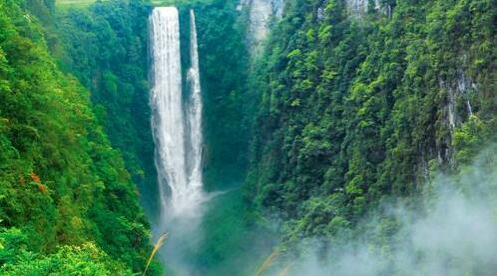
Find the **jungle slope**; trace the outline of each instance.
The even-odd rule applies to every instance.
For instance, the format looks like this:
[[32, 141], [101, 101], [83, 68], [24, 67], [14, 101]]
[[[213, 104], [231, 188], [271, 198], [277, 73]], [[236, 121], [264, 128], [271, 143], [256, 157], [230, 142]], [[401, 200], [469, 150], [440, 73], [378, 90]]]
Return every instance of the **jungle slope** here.
[[329, 242], [345, 231], [355, 230], [360, 220], [393, 198], [412, 206], [434, 170], [452, 173], [471, 160], [492, 137], [496, 129], [497, 53], [494, 48], [497, 43], [497, 7], [494, 1], [480, 0], [421, 1], [383, 0], [377, 8], [354, 9], [350, 4], [362, 1], [320, 0], [287, 1], [282, 21], [272, 32], [264, 53], [259, 59], [252, 87], [253, 95], [260, 95], [252, 152], [251, 170], [247, 179], [247, 193], [261, 213], [284, 223], [281, 228], [286, 245], [294, 245], [303, 239], [317, 237]]
[[31, 0], [29, 1], [1, 1], [0, 6], [0, 207], [0, 271], [7, 275], [30, 274], [76, 273], [90, 275], [112, 274], [127, 275], [143, 271], [150, 250], [148, 225], [138, 201], [137, 192], [129, 173], [125, 168], [121, 153], [111, 147], [103, 128], [96, 118], [87, 90], [72, 76], [62, 73], [49, 53], [47, 43], [55, 38], [50, 31], [54, 2]]

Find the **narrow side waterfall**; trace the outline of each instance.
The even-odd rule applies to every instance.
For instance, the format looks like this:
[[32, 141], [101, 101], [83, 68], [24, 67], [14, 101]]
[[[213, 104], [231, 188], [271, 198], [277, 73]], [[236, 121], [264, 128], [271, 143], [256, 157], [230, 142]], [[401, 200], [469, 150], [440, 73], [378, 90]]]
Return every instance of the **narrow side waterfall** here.
[[187, 116], [188, 118], [188, 126], [190, 153], [190, 158], [186, 158], [189, 163], [189, 182], [195, 192], [201, 191], [202, 187], [202, 135], [202, 104], [201, 93], [200, 76], [197, 35], [196, 28], [195, 15], [193, 10], [190, 10], [190, 57], [191, 67], [188, 71], [188, 81], [190, 88], [190, 93]]
[[180, 27], [178, 10], [174, 7], [160, 7], [154, 9], [150, 17], [151, 77], [151, 88], [152, 126], [156, 147], [155, 163], [159, 174], [158, 178], [161, 204], [161, 216], [160, 221], [164, 221], [167, 217], [183, 217], [195, 216], [197, 208], [203, 199], [202, 184], [202, 126], [201, 119], [202, 108], [195, 21], [192, 10], [191, 29], [191, 68], [188, 72], [189, 95], [183, 97], [180, 45]]

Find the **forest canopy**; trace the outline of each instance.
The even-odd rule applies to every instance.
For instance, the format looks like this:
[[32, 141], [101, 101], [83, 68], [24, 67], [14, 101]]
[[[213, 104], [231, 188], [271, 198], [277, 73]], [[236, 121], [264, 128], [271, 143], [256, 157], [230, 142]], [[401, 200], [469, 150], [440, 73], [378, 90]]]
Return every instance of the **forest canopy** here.
[[[174, 274], [173, 267], [185, 268], [186, 274], [201, 275], [326, 274], [331, 269], [339, 275], [395, 275], [413, 272], [432, 274], [434, 267], [450, 275], [493, 275], [496, 250], [487, 246], [497, 241], [495, 218], [497, 199], [495, 180], [497, 80], [497, 6], [494, 0], [265, 0], [249, 1], [227, 0], [60, 0], [0, 0], [0, 275], [136, 275], [144, 272], [151, 253], [161, 250], [146, 275]], [[169, 11], [178, 16], [178, 69], [179, 118], [190, 113], [192, 78], [198, 78], [202, 117], [196, 122], [180, 121], [184, 129], [200, 128], [196, 146], [190, 133], [175, 136], [190, 154], [197, 147], [201, 200], [194, 220], [164, 220], [172, 195], [170, 164], [161, 167], [161, 147], [153, 117], [157, 108], [152, 102], [154, 82], [150, 22], [151, 11], [160, 6], [177, 6]], [[166, 249], [153, 248], [151, 242], [175, 227], [182, 236], [167, 235]], [[179, 166], [184, 171], [196, 171], [188, 155]], [[195, 49], [198, 53], [198, 75], [193, 69]]]
[[92, 274], [96, 275], [111, 274], [129, 275], [143, 270], [150, 250], [148, 224], [138, 201], [137, 190], [125, 165], [121, 152], [111, 147], [108, 137], [96, 115], [96, 108], [90, 101], [90, 94], [75, 77], [61, 70], [48, 48], [54, 44], [54, 35], [49, 33], [53, 27], [53, 2], [34, 1], [2, 1], [0, 5], [0, 157], [0, 267], [2, 274], [15, 275], [26, 273], [32, 275], [73, 272], [82, 275]]

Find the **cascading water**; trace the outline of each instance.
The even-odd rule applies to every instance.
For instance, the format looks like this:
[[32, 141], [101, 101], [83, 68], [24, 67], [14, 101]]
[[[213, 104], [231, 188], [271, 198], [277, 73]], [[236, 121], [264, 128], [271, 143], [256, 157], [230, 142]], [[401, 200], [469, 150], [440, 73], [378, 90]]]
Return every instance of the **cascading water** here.
[[202, 195], [198, 193], [202, 190], [202, 125], [202, 105], [200, 79], [197, 35], [194, 10], [190, 10], [190, 57], [191, 67], [188, 71], [188, 81], [190, 88], [190, 93], [187, 116], [188, 118], [188, 126], [190, 153], [190, 158], [186, 158], [189, 163], [189, 168], [188, 172], [189, 178], [188, 180], [196, 196]]
[[153, 9], [150, 19], [150, 40], [152, 64], [151, 69], [151, 86], [152, 127], [156, 146], [156, 155], [155, 160], [159, 178], [159, 188], [161, 204], [161, 222], [176, 217], [186, 218], [196, 215], [198, 207], [203, 200], [202, 183], [202, 143], [201, 118], [202, 108], [195, 21], [193, 10], [191, 14], [191, 51], [191, 68], [188, 72], [188, 81], [190, 88], [189, 97], [183, 97], [182, 92], [181, 58], [180, 51], [180, 31], [178, 10], [173, 7], [161, 7]]

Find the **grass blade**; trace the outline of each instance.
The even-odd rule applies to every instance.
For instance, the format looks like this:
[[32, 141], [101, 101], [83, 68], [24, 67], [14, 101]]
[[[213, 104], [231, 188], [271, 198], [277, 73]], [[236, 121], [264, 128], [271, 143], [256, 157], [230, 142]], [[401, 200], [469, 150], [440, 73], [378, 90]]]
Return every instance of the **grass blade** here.
[[147, 264], [143, 273], [143, 276], [145, 276], [148, 269], [152, 260], [159, 250], [163, 245], [167, 239], [169, 234], [167, 233], [166, 233], [162, 235], [156, 243], [152, 252], [151, 253], [147, 262]]

